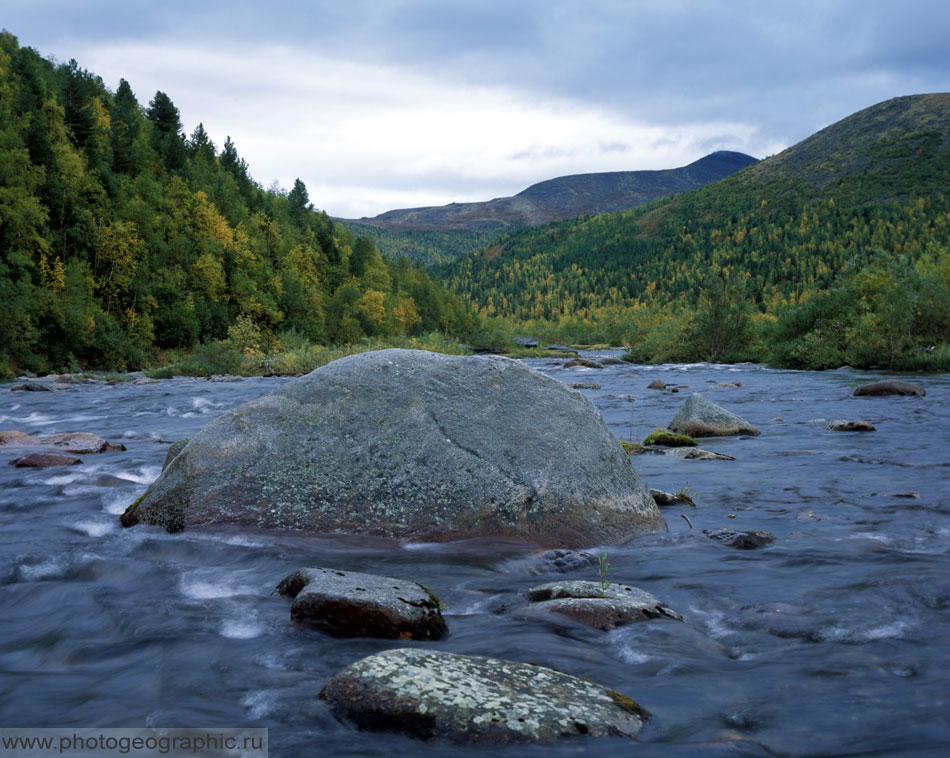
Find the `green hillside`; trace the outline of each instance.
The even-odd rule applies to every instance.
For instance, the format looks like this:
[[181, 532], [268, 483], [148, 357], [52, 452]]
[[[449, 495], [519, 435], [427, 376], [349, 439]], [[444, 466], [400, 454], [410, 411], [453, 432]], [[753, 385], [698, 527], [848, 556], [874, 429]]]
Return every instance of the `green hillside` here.
[[924, 348], [950, 340], [950, 197], [950, 94], [900, 97], [859, 112], [779, 154], [707, 187], [633, 210], [557, 223], [512, 235], [489, 248], [432, 270], [485, 315], [515, 318], [538, 331], [630, 342], [634, 358], [645, 360], [758, 358], [790, 365], [820, 367], [837, 363], [905, 365]]
[[422, 270], [406, 261], [385, 261], [368, 238], [357, 236], [312, 210], [304, 184], [298, 180], [289, 192], [263, 191], [229, 138], [219, 151], [200, 124], [190, 136], [183, 135], [178, 110], [166, 94], [158, 91], [145, 107], [123, 79], [115, 93], [75, 62], [55, 66], [5, 31], [0, 36], [0, 372], [87, 368], [131, 368], [150, 363], [160, 350], [182, 350], [229, 337], [251, 356], [281, 342], [351, 343], [364, 337], [395, 337], [434, 331], [456, 333], [471, 326], [471, 314]]

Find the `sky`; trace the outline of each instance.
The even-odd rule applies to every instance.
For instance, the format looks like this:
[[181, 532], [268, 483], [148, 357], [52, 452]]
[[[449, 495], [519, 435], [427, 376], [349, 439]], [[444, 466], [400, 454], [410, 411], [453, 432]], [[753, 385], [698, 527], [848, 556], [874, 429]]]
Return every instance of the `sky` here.
[[175, 102], [188, 134], [200, 121], [220, 149], [228, 135], [262, 187], [290, 188], [298, 177], [305, 182], [313, 205], [335, 217], [358, 218], [391, 209], [483, 200], [514, 194], [538, 181], [575, 173], [670, 168], [685, 165], [715, 150], [737, 150], [762, 159], [857, 111], [895, 96], [950, 90], [950, 4], [944, 0], [421, 0], [254, 1], [0, 0], [0, 26], [46, 57], [65, 63], [74, 58], [114, 91], [124, 77], [144, 107], [159, 89]]

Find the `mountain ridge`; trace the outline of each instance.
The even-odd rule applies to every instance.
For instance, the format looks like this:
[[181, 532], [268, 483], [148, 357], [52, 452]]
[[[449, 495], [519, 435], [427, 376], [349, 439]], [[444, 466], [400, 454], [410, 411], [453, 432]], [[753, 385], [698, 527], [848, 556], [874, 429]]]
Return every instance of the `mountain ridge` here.
[[392, 231], [441, 231], [474, 230], [496, 227], [515, 229], [538, 226], [557, 220], [634, 208], [664, 197], [697, 188], [726, 177], [756, 162], [753, 157], [735, 151], [716, 151], [685, 166], [669, 169], [604, 172], [568, 175], [539, 182], [512, 196], [471, 203], [452, 203], [447, 205], [390, 210], [371, 218], [340, 219], [346, 223], [374, 226]]

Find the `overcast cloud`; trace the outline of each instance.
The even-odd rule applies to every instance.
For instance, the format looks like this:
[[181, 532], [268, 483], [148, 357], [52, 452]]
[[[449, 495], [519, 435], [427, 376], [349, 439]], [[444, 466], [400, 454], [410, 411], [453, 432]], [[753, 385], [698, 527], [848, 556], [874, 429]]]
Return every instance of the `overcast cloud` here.
[[63, 62], [73, 58], [114, 88], [125, 77], [144, 106], [160, 88], [177, 104], [188, 133], [202, 121], [219, 148], [229, 134], [258, 182], [288, 187], [300, 176], [316, 206], [336, 216], [359, 217], [394, 208], [478, 200], [513, 194], [535, 182], [565, 174], [599, 171], [666, 168], [684, 165], [716, 149], [737, 150], [764, 158], [855, 111], [894, 96], [950, 90], [949, 4], [943, 0], [784, 2], [689, 0], [563, 2], [559, 0], [347, 0], [343, 2], [187, 2], [139, 3], [126, 0], [4, 0], [0, 24], [26, 45]]

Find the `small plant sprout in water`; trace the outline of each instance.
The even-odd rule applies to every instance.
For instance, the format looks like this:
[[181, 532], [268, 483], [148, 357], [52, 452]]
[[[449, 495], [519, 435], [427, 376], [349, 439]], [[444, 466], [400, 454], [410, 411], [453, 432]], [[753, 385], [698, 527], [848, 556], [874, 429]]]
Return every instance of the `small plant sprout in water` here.
[[675, 493], [675, 498], [693, 507], [697, 507], [692, 497], [692, 496], [698, 494], [694, 491], [692, 491], [688, 481], [686, 481], [685, 486]]
[[610, 583], [607, 579], [607, 575], [612, 571], [611, 566], [607, 559], [607, 553], [603, 553], [598, 557], [599, 569], [599, 573], [601, 588], [601, 597], [606, 597], [606, 591], [609, 587]]

